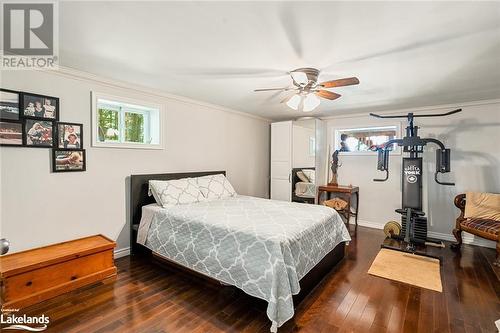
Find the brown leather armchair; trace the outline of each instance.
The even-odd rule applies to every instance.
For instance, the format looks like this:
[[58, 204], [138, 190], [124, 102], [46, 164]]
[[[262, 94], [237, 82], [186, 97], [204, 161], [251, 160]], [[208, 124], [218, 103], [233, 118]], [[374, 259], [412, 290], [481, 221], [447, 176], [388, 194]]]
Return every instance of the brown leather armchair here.
[[465, 218], [466, 194], [460, 194], [455, 197], [454, 202], [455, 206], [459, 208], [461, 212], [459, 217], [456, 220], [456, 225], [454, 230], [453, 228], [453, 234], [458, 242], [452, 245], [452, 248], [459, 249], [462, 243], [462, 238], [461, 233], [464, 231], [489, 240], [496, 241], [496, 252], [497, 254], [495, 262], [493, 264], [500, 267], [500, 222], [498, 221], [487, 219], [475, 219]]

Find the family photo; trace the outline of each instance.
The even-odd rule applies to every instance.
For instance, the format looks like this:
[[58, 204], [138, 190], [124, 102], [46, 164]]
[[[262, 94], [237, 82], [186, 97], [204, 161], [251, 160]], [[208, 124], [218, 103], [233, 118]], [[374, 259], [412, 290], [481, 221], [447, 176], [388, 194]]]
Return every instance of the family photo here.
[[26, 142], [26, 146], [53, 147], [53, 122], [49, 121], [45, 121], [37, 120], [27, 119], [25, 124]]
[[58, 98], [52, 97], [33, 94], [24, 93], [22, 99], [22, 104], [23, 114], [25, 117], [29, 117], [44, 118], [53, 120], [57, 120], [59, 117], [59, 112], [58, 105], [59, 103]]
[[74, 171], [85, 171], [85, 150], [59, 150], [55, 149], [53, 152], [53, 172]]
[[7, 145], [22, 146], [22, 124], [15, 122], [10, 122], [0, 121], [0, 145]]
[[82, 138], [82, 124], [66, 123], [58, 123], [58, 148], [71, 149], [79, 149], [83, 147]]
[[3, 89], [0, 89], [0, 119], [11, 120], [19, 120], [19, 93]]

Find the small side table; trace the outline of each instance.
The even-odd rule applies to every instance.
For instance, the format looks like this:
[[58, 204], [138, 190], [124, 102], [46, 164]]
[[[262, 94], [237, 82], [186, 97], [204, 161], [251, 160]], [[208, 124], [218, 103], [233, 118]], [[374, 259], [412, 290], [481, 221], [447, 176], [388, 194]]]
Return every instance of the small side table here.
[[[336, 186], [326, 185], [323, 186], [319, 186], [318, 191], [318, 195], [317, 200], [318, 204], [321, 204], [320, 200], [323, 192], [327, 192], [327, 199], [331, 199], [332, 194], [340, 194], [339, 197], [346, 199], [347, 203], [346, 208], [338, 212], [346, 218], [348, 225], [351, 215], [355, 217], [355, 227], [357, 227], [358, 216], [359, 208], [359, 187], [355, 186], [346, 186], [338, 185]], [[351, 202], [354, 195], [356, 196], [356, 204], [354, 213], [351, 210]]]

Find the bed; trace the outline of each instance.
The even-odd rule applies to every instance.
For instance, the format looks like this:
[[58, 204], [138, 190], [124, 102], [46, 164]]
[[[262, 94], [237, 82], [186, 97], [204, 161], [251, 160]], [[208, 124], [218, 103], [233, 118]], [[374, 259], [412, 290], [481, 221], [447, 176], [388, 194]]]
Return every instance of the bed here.
[[276, 332], [277, 328], [293, 316], [295, 307], [344, 256], [346, 242], [351, 240], [342, 220], [334, 210], [323, 206], [284, 202], [238, 195], [234, 197], [163, 208], [157, 205], [147, 192], [149, 180], [169, 180], [226, 173], [222, 171], [173, 174], [131, 175], [131, 240], [133, 254], [147, 247], [155, 256], [164, 258], [169, 264], [182, 267], [206, 278], [237, 287], [252, 296], [268, 302], [266, 312], [271, 322], [271, 331]]

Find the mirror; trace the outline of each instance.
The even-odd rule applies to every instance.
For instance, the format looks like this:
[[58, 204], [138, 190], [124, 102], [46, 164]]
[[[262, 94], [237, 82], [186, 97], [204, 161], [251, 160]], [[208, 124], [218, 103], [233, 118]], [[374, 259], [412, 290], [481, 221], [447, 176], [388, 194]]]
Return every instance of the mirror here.
[[[356, 154], [375, 154], [375, 148], [381, 148], [385, 142], [398, 137], [400, 132], [398, 125], [393, 125], [389, 126], [367, 127], [360, 128], [340, 129], [335, 130], [335, 140], [334, 147], [343, 153]], [[388, 150], [394, 150], [394, 147], [393, 147]]]

